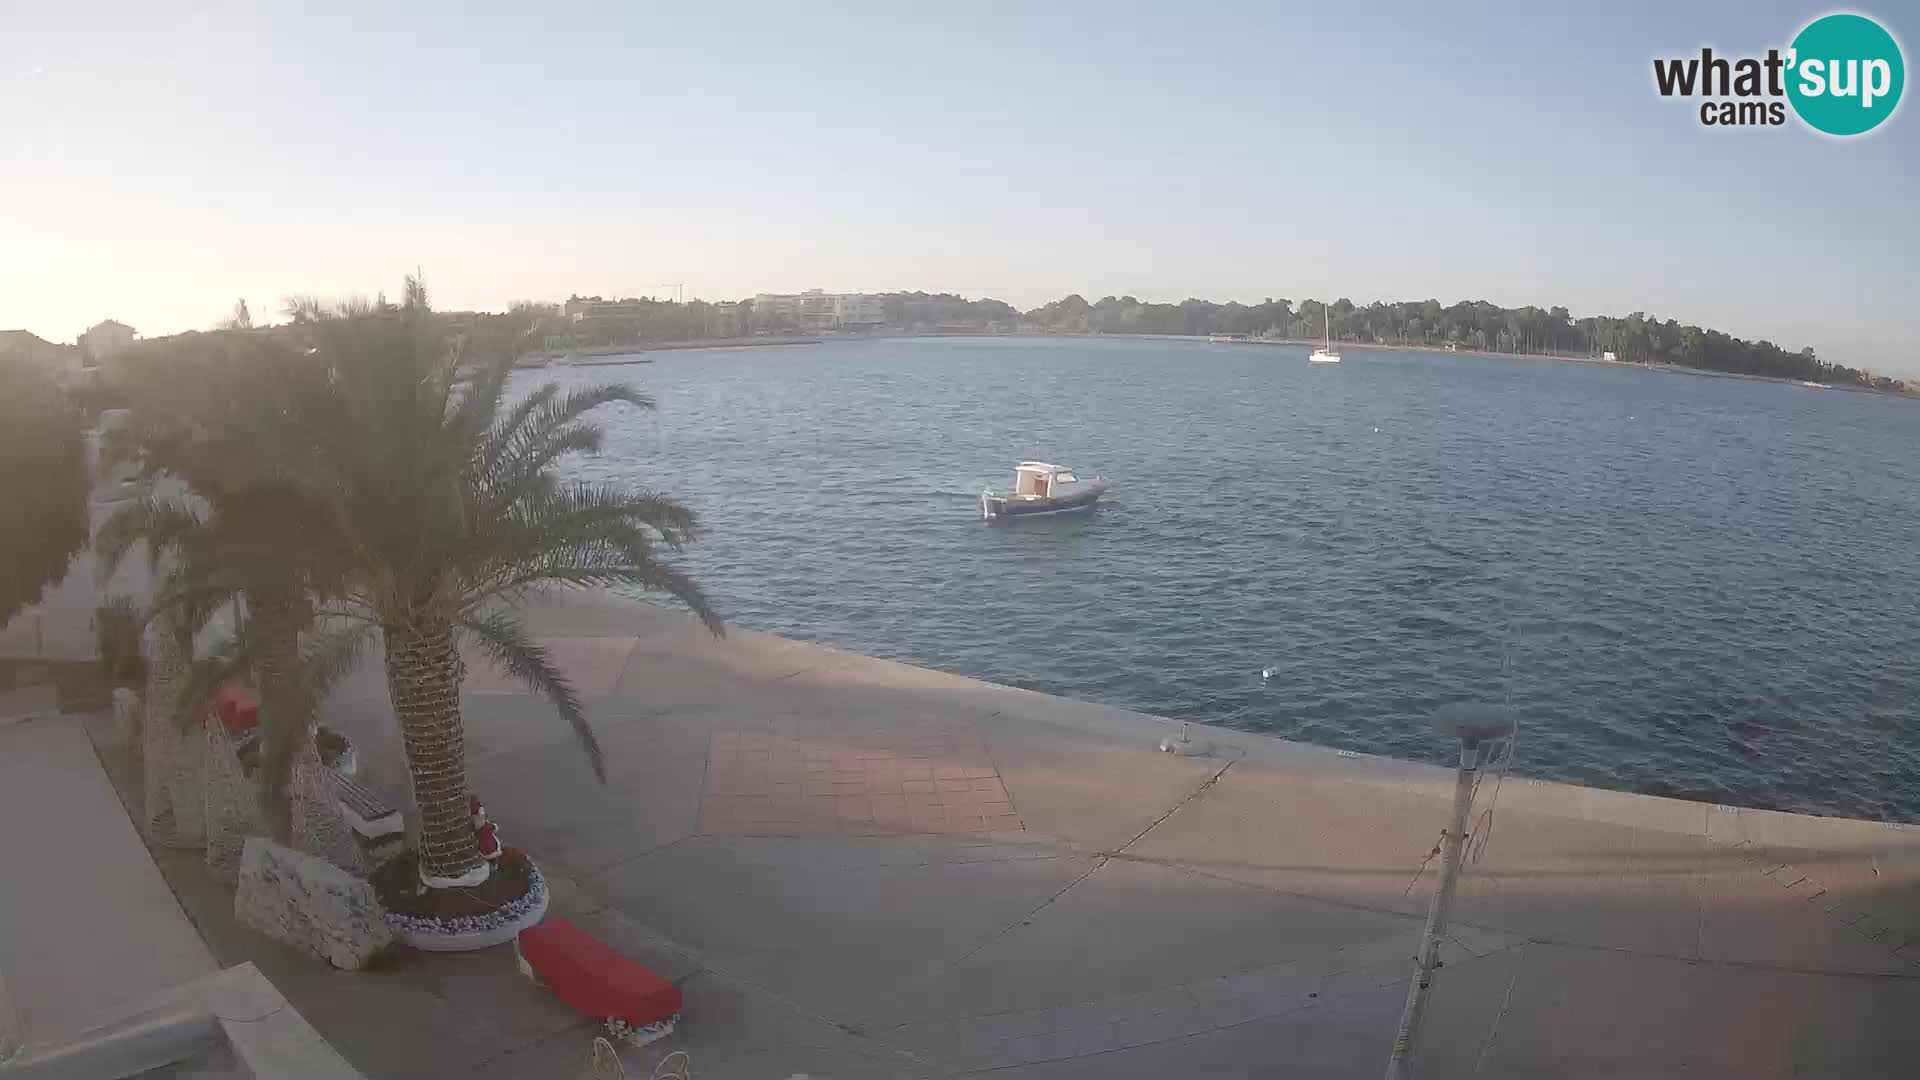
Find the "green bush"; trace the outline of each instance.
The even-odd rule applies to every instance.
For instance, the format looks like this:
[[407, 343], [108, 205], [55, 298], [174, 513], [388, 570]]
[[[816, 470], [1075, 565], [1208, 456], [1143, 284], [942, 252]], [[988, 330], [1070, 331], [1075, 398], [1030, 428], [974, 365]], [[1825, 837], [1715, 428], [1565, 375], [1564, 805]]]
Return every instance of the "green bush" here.
[[82, 415], [64, 392], [33, 364], [11, 351], [0, 355], [0, 506], [8, 524], [0, 529], [0, 626], [22, 609], [39, 601], [46, 586], [62, 581], [74, 556], [88, 543], [90, 529], [88, 499], [91, 483], [85, 447]]

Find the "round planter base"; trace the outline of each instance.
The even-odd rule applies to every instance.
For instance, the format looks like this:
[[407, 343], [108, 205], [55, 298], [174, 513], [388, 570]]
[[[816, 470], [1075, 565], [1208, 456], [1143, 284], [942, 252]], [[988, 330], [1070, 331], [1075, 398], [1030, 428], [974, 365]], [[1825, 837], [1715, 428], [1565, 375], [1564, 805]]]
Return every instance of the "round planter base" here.
[[531, 859], [526, 859], [527, 892], [496, 910], [483, 914], [446, 917], [401, 914], [388, 911], [387, 922], [398, 943], [418, 950], [434, 952], [455, 952], [485, 949], [510, 942], [524, 929], [539, 924], [548, 910], [549, 893], [543, 877]]

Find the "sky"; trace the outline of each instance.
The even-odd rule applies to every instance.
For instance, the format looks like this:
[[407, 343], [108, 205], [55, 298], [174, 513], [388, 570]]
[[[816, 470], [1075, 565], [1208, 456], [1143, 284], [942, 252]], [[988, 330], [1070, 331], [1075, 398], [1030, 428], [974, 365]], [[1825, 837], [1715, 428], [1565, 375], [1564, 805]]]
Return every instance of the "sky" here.
[[[1565, 305], [1577, 315], [1641, 312], [1818, 350], [1825, 360], [1920, 375], [1920, 340], [1909, 305], [1920, 292], [1920, 119], [1912, 102], [1870, 136], [1839, 141], [1803, 128], [1703, 128], [1694, 103], [1659, 98], [1650, 73], [1654, 56], [1763, 54], [1830, 7], [1762, 2], [1732, 5], [1241, 4], [653, 5], [40, 3], [0, 0], [0, 324], [64, 342], [108, 316], [153, 335], [211, 326], [244, 297], [259, 318], [292, 294], [398, 293], [403, 274], [422, 267], [439, 308], [499, 310], [515, 299], [601, 293], [729, 299], [764, 291], [952, 291], [1032, 307], [1072, 292], [1158, 301], [1336, 297]], [[1920, 6], [1853, 7], [1889, 26], [1913, 61]]]

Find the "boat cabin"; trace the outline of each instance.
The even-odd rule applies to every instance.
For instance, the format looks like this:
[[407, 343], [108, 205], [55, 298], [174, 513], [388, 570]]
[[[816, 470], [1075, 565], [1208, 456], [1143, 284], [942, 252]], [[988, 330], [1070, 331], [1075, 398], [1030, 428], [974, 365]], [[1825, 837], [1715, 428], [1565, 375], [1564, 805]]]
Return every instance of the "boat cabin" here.
[[996, 494], [989, 489], [982, 492], [980, 498], [982, 516], [989, 520], [1000, 517], [1037, 516], [1086, 510], [1091, 508], [1108, 487], [1107, 482], [1099, 476], [1081, 480], [1071, 468], [1043, 462], [1024, 461], [1016, 464], [1014, 489], [1008, 494]]
[[1051, 498], [1065, 494], [1071, 485], [1080, 483], [1071, 468], [1040, 462], [1021, 462], [1016, 467], [1014, 496], [1032, 498]]

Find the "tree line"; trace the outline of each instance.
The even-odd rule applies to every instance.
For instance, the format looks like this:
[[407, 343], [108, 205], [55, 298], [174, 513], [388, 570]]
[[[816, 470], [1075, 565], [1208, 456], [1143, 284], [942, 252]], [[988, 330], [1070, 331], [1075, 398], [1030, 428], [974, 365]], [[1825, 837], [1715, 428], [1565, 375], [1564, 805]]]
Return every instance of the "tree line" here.
[[[1327, 306], [1320, 301], [1267, 298], [1256, 304], [1187, 299], [1178, 303], [1152, 303], [1127, 295], [1090, 302], [1077, 293], [1023, 312], [998, 299], [913, 291], [879, 293], [887, 331], [917, 333], [1061, 333], [1199, 336], [1230, 335], [1267, 339], [1310, 340], [1329, 332], [1335, 341], [1362, 344], [1600, 358], [1726, 373], [1905, 391], [1902, 381], [1819, 359], [1812, 346], [1792, 350], [1766, 340], [1746, 340], [1721, 331], [1646, 315], [1574, 317], [1565, 306], [1508, 308], [1482, 300], [1443, 305], [1433, 299], [1358, 305], [1344, 297]], [[573, 322], [559, 305], [522, 300], [504, 314], [455, 313], [473, 355], [490, 358], [498, 349], [522, 342], [528, 325], [549, 348], [672, 341], [818, 331], [788, 316], [756, 311], [752, 299], [728, 303], [633, 298], [620, 301], [630, 315]], [[290, 303], [288, 315], [297, 321], [302, 315]]]
[[1702, 370], [1901, 390], [1902, 382], [1857, 369], [1821, 361], [1810, 346], [1793, 352], [1767, 340], [1749, 341], [1718, 331], [1635, 312], [1623, 318], [1604, 316], [1576, 318], [1563, 306], [1505, 308], [1486, 301], [1464, 301], [1443, 307], [1438, 301], [1375, 302], [1362, 307], [1343, 297], [1329, 306], [1319, 302], [1269, 298], [1255, 305], [1189, 299], [1177, 304], [1146, 303], [1130, 296], [1106, 297], [1092, 304], [1076, 293], [1025, 313], [1022, 327], [1043, 332], [1196, 335], [1224, 334], [1281, 339], [1314, 339], [1330, 330], [1334, 341], [1412, 347], [1455, 347], [1480, 351], [1600, 357], [1610, 352], [1621, 361], [1665, 364]]

